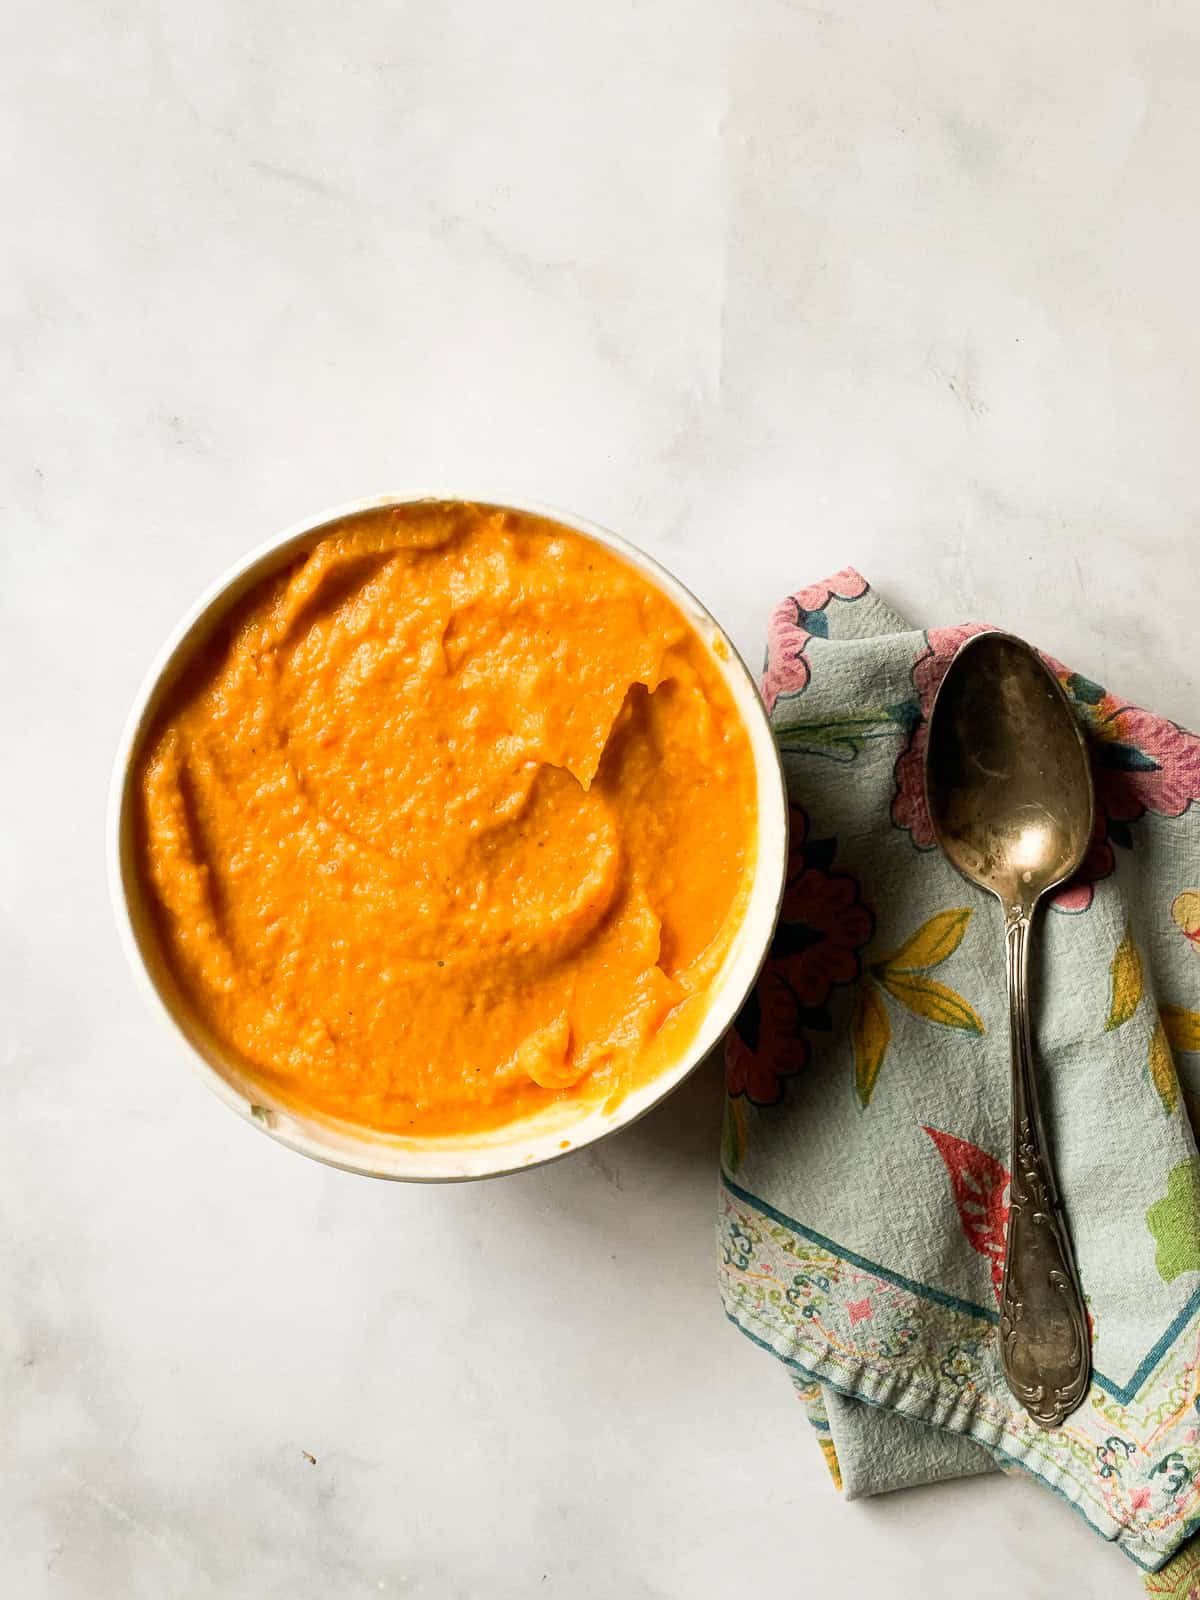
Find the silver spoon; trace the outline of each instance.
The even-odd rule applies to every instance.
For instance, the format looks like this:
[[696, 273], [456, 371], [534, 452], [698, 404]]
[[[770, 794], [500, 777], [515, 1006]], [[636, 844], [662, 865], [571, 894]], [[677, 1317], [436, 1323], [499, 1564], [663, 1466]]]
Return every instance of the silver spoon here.
[[996, 895], [1004, 911], [1012, 1062], [1012, 1171], [999, 1335], [1000, 1360], [1009, 1389], [1042, 1427], [1056, 1427], [1079, 1405], [1089, 1385], [1090, 1353], [1086, 1312], [1039, 1110], [1029, 1011], [1028, 977], [1032, 919], [1039, 899], [1075, 874], [1087, 850], [1093, 826], [1094, 796], [1085, 743], [1065, 693], [1032, 648], [1008, 633], [987, 632], [969, 638], [950, 665], [930, 713], [925, 768], [926, 796], [935, 836], [947, 858], [968, 881]]

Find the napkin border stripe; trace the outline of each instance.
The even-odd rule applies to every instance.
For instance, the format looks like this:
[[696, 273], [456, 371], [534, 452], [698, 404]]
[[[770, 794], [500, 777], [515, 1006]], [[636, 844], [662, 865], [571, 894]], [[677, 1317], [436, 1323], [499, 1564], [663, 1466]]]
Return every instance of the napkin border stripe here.
[[[998, 1313], [925, 1284], [920, 1283], [856, 1253], [835, 1241], [802, 1224], [742, 1187], [722, 1169], [721, 1181], [732, 1194], [772, 1220], [859, 1269], [942, 1306], [982, 1320], [994, 1326], [1000, 1322]], [[1198, 1286], [1134, 1371], [1127, 1384], [1120, 1385], [1094, 1368], [1092, 1376], [1094, 1383], [1120, 1404], [1130, 1405], [1184, 1329], [1200, 1310], [1200, 1288]]]
[[1098, 1373], [1093, 1373], [1094, 1380], [1109, 1392], [1112, 1397], [1123, 1404], [1131, 1403], [1159, 1363], [1165, 1356], [1188, 1324], [1200, 1309], [1200, 1288], [1198, 1286], [1139, 1365], [1125, 1388], [1120, 1388]]
[[744, 1189], [723, 1170], [722, 1181], [732, 1194], [778, 1223], [861, 1270], [945, 1307], [982, 1320], [994, 1326], [999, 1324], [998, 1312], [916, 1281], [852, 1251], [835, 1241], [800, 1223], [757, 1196]]

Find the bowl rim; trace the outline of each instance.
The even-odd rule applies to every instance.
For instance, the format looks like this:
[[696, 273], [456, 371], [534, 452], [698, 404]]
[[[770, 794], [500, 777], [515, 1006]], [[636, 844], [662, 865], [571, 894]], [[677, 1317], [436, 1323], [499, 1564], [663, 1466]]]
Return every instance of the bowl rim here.
[[[297, 521], [252, 547], [209, 583], [174, 625], [153, 657], [134, 696], [118, 742], [109, 783], [105, 830], [108, 885], [120, 943], [144, 1000], [185, 1050], [192, 1068], [226, 1105], [285, 1147], [340, 1170], [393, 1181], [437, 1183], [499, 1177], [549, 1164], [633, 1125], [681, 1085], [720, 1042], [758, 978], [779, 914], [786, 881], [788, 814], [784, 768], [757, 685], [731, 638], [706, 606], [671, 571], [637, 545], [591, 520], [532, 499], [430, 493], [386, 494], [352, 500]], [[526, 513], [555, 522], [617, 553], [673, 601], [697, 632], [729, 688], [749, 738], [756, 777], [757, 851], [744, 912], [698, 1027], [677, 1058], [606, 1113], [599, 1105], [550, 1129], [529, 1130], [536, 1152], [512, 1160], [528, 1118], [461, 1142], [446, 1136], [406, 1139], [280, 1105], [272, 1106], [228, 1078], [211, 1056], [223, 1057], [225, 1070], [237, 1076], [236, 1061], [213, 1040], [206, 1051], [195, 1019], [184, 1018], [185, 1002], [172, 1003], [152, 971], [134, 918], [130, 834], [134, 759], [159, 701], [200, 643], [256, 581], [281, 565], [287, 554], [357, 516], [410, 505], [442, 501]], [[408, 1171], [402, 1158], [419, 1153], [425, 1158]], [[500, 1161], [486, 1159], [493, 1148]], [[556, 1147], [536, 1150], [550, 1140]]]

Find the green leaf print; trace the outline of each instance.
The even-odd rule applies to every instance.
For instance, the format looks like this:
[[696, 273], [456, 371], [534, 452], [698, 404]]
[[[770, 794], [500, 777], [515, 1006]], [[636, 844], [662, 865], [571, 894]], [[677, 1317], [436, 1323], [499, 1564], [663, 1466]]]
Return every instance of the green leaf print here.
[[1169, 1283], [1186, 1271], [1200, 1271], [1200, 1157], [1194, 1156], [1177, 1164], [1169, 1173], [1167, 1194], [1148, 1208], [1145, 1223], [1157, 1242], [1156, 1265], [1163, 1280]]

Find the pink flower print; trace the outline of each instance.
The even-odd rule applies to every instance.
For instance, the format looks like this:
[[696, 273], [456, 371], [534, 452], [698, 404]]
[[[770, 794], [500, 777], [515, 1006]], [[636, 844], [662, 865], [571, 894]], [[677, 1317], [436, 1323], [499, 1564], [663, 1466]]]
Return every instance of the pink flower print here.
[[1114, 872], [1116, 861], [1113, 845], [1130, 849], [1133, 839], [1127, 825], [1150, 813], [1177, 818], [1200, 798], [1200, 738], [1166, 719], [1124, 703], [1089, 680], [1048, 659], [1084, 723], [1089, 739], [1098, 808], [1096, 826], [1088, 856], [1076, 877], [1052, 902], [1058, 910], [1081, 911], [1091, 905], [1094, 884]]
[[809, 638], [825, 630], [818, 623], [832, 599], [853, 600], [861, 597], [869, 587], [865, 579], [854, 568], [846, 568], [825, 582], [802, 589], [775, 607], [768, 625], [767, 661], [762, 680], [762, 691], [768, 711], [772, 710], [779, 695], [800, 693], [807, 685], [811, 675], [805, 653]]
[[926, 802], [924, 779], [924, 765], [929, 715], [938, 689], [955, 655], [967, 639], [988, 629], [982, 624], [966, 624], [954, 627], [927, 630], [927, 648], [914, 665], [912, 675], [919, 701], [919, 716], [906, 748], [897, 760], [894, 773], [895, 790], [892, 805], [892, 818], [896, 826], [908, 830], [918, 848], [933, 846], [934, 838]]
[[848, 1302], [847, 1307], [851, 1324], [856, 1324], [861, 1321], [870, 1319], [873, 1315], [873, 1310], [869, 1297], [856, 1301]]
[[1087, 910], [1093, 901], [1095, 884], [1111, 875], [1115, 868], [1115, 857], [1108, 830], [1108, 819], [1098, 806], [1093, 829], [1093, 835], [1083, 862], [1074, 877], [1050, 899], [1049, 903], [1059, 911], [1074, 913]]
[[808, 614], [823, 610], [832, 599], [853, 600], [861, 597], [869, 587], [866, 579], [853, 567], [845, 567], [826, 581], [800, 589], [793, 598], [796, 604], [803, 613]]
[[[1116, 821], [1133, 821], [1148, 812], [1178, 818], [1200, 795], [1200, 738], [1165, 719], [1133, 706], [1120, 706], [1092, 723], [1098, 795], [1105, 813]], [[1113, 697], [1105, 695], [1102, 705], [1106, 710]]]

